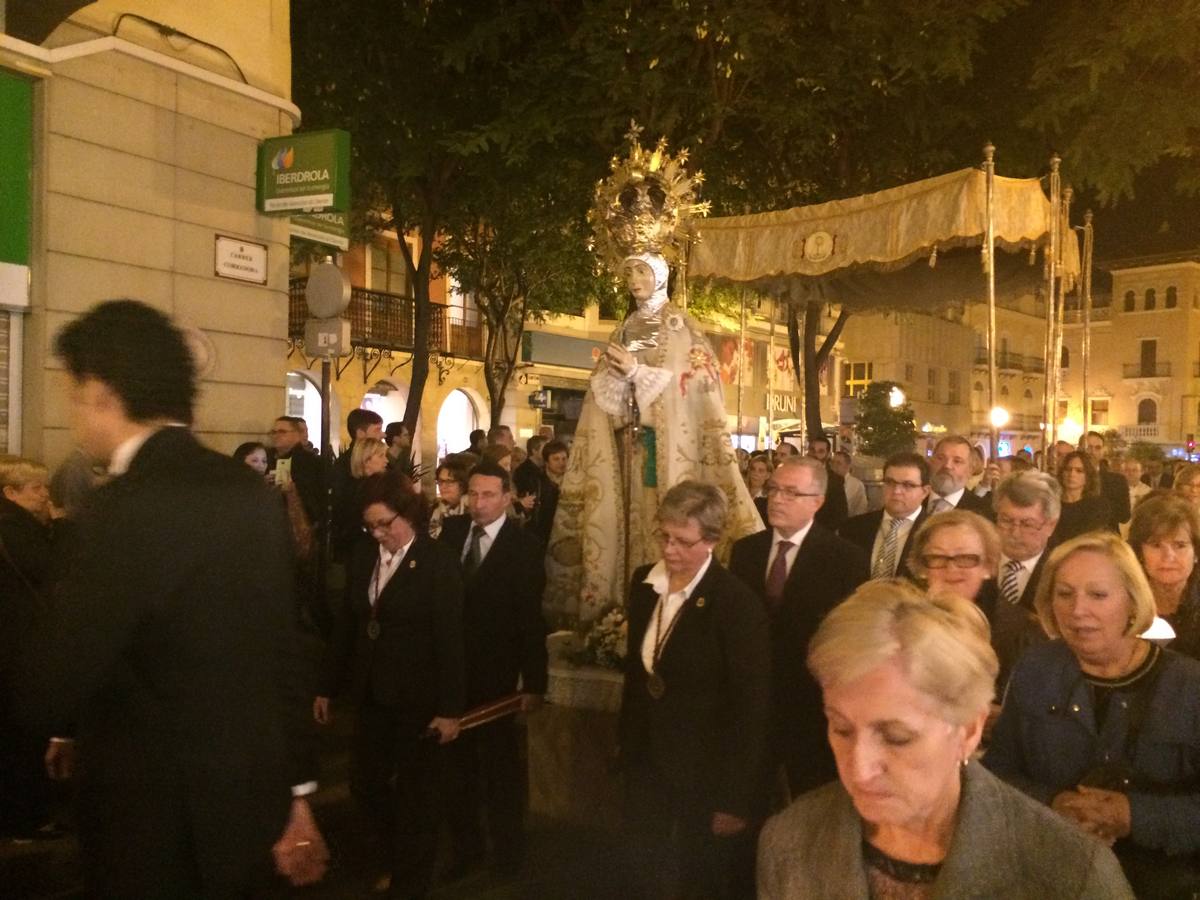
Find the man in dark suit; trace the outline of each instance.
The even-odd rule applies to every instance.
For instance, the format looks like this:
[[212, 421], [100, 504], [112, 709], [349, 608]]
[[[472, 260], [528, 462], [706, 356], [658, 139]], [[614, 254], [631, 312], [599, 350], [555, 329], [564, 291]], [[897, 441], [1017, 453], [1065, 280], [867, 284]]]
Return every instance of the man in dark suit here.
[[930, 493], [930, 469], [925, 457], [913, 452], [902, 452], [889, 457], [884, 466], [883, 485], [884, 509], [849, 518], [837, 533], [869, 554], [871, 578], [907, 577], [905, 564], [913, 535], [927, 517], [925, 502]]
[[[466, 705], [469, 709], [521, 691], [523, 712], [532, 712], [539, 706], [547, 687], [546, 629], [541, 610], [544, 576], [543, 555], [538, 540], [505, 515], [512, 498], [509, 473], [497, 464], [484, 462], [472, 469], [468, 484], [469, 515], [446, 518], [439, 540], [462, 562], [465, 589], [464, 624], [466, 659]], [[520, 754], [517, 722], [510, 716], [469, 731], [447, 749], [452, 759], [447, 787], [454, 851], [453, 874], [463, 874], [482, 860], [485, 844], [479, 818], [485, 807], [498, 869], [510, 873], [523, 863], [526, 779]]]
[[958, 435], [947, 435], [939, 440], [930, 461], [930, 481], [932, 492], [926, 504], [928, 514], [933, 515], [951, 509], [958, 509], [977, 513], [989, 519], [992, 514], [990, 502], [965, 488], [970, 475], [971, 444], [965, 437]]
[[24, 711], [31, 728], [53, 734], [75, 721], [81, 772], [79, 826], [89, 897], [242, 897], [268, 877], [272, 851], [278, 869], [298, 882], [319, 878], [327, 855], [304, 796], [315, 788], [307, 678], [298, 632], [288, 527], [278, 501], [249, 467], [201, 446], [189, 431], [196, 388], [192, 359], [182, 335], [161, 312], [127, 299], [102, 304], [64, 328], [56, 342], [69, 374], [73, 428], [85, 452], [109, 465], [113, 480], [96, 491], [79, 526], [79, 552], [56, 600], [29, 638], [22, 682]]
[[346, 424], [347, 432], [351, 438], [349, 444], [337, 458], [332, 466], [332, 513], [330, 542], [333, 561], [340, 563], [346, 563], [353, 548], [361, 534], [361, 508], [356, 495], [358, 482], [353, 476], [351, 469], [352, 453], [357, 442], [368, 438], [383, 439], [383, 420], [379, 414], [371, 410], [359, 408], [348, 413]]
[[1058, 522], [1061, 510], [1059, 484], [1050, 474], [1032, 470], [1011, 475], [1000, 482], [995, 489], [996, 523], [1001, 542], [1001, 552], [998, 577], [985, 582], [978, 602], [988, 615], [991, 625], [992, 643], [1001, 664], [997, 682], [997, 696], [1001, 697], [1016, 659], [1032, 643], [1046, 638], [1037, 621], [1034, 600], [1046, 558], [1048, 544]]
[[813, 521], [826, 495], [825, 467], [814, 459], [797, 457], [784, 460], [773, 472], [767, 484], [769, 529], [741, 539], [733, 547], [729, 569], [766, 602], [770, 617], [772, 672], [772, 739], [773, 761], [784, 766], [792, 796], [832, 780], [837, 773], [827, 739], [821, 692], [806, 665], [807, 646], [825, 614], [868, 578], [867, 553]]
[[832, 456], [832, 445], [828, 436], [821, 434], [810, 438], [808, 449], [808, 456], [818, 461], [825, 467], [827, 488], [824, 500], [816, 514], [816, 521], [828, 530], [835, 531], [848, 517], [849, 513], [844, 478], [830, 468]]
[[1109, 523], [1114, 532], [1120, 532], [1120, 526], [1131, 519], [1131, 508], [1128, 484], [1121, 473], [1109, 471], [1105, 457], [1105, 445], [1103, 436], [1095, 431], [1089, 431], [1080, 439], [1080, 449], [1088, 454], [1097, 470], [1100, 479], [1101, 495], [1106, 501], [1111, 517]]
[[[657, 512], [664, 558], [657, 564], [637, 569], [632, 578], [628, 608], [629, 645], [620, 721], [620, 758], [626, 786], [626, 821], [631, 853], [630, 887], [634, 897], [743, 897], [752, 886], [753, 821], [762, 815], [759, 778], [765, 764], [770, 682], [770, 645], [766, 611], [750, 589], [713, 559], [712, 552], [724, 528], [726, 503], [720, 491], [708, 484], [686, 480], [668, 490]], [[671, 886], [669, 872], [675, 872], [679, 883]]]
[[465, 692], [461, 575], [452, 552], [427, 535], [425, 501], [401, 472], [368, 477], [362, 487], [362, 521], [374, 539], [357, 544], [350, 566], [341, 614], [337, 618], [323, 678], [314, 706], [314, 716], [321, 725], [329, 722], [329, 697], [345, 697], [357, 710], [350, 792], [372, 819], [383, 862], [390, 876], [389, 896], [403, 898], [425, 897], [432, 883], [440, 823], [436, 784], [438, 747], [458, 737]]
[[[526, 527], [536, 534], [544, 547], [548, 545], [558, 501], [558, 487], [550, 479], [545, 470], [545, 462], [542, 455], [543, 448], [547, 445], [547, 438], [535, 434], [527, 442], [527, 459], [513, 472], [512, 479], [518, 503], [526, 510]], [[561, 444], [555, 441], [556, 448]]]

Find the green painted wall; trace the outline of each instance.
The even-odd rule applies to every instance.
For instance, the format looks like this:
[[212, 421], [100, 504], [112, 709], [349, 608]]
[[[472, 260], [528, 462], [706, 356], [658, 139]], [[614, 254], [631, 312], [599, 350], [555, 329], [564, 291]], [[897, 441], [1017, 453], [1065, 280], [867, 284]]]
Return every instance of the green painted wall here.
[[0, 70], [0, 262], [29, 265], [31, 200], [30, 179], [32, 159], [32, 83]]

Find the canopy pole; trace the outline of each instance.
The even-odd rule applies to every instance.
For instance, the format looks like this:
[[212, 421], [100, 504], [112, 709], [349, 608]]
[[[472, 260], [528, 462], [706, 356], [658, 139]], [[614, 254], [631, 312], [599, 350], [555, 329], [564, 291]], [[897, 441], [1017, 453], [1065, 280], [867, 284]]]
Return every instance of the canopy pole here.
[[746, 361], [743, 354], [746, 338], [746, 321], [747, 311], [746, 296], [747, 292], [744, 287], [741, 291], [741, 306], [740, 327], [737, 348], [737, 425], [738, 444], [740, 448], [743, 434], [742, 416], [743, 402], [744, 374], [743, 370]]
[[1090, 313], [1092, 301], [1093, 252], [1094, 240], [1093, 213], [1090, 209], [1085, 212], [1083, 229], [1084, 239], [1083, 259], [1081, 276], [1082, 284], [1082, 338], [1081, 345], [1082, 387], [1082, 406], [1085, 430], [1091, 426], [1089, 403], [1090, 398], [1089, 389], [1090, 341]]
[[992, 414], [996, 407], [997, 389], [996, 328], [995, 257], [995, 180], [994, 146], [990, 141], [983, 147], [986, 188], [986, 213], [985, 260], [987, 279], [988, 313], [987, 345], [988, 349], [988, 417], [990, 440], [990, 461], [994, 462], [998, 455], [998, 428]]
[[1060, 170], [1061, 157], [1056, 153], [1051, 156], [1049, 180], [1051, 220], [1049, 224], [1049, 245], [1046, 255], [1045, 269], [1046, 273], [1046, 335], [1044, 351], [1045, 363], [1043, 410], [1043, 469], [1050, 471], [1050, 452], [1055, 440], [1055, 417], [1056, 413], [1054, 392], [1055, 378], [1054, 341], [1056, 301], [1060, 188]]
[[775, 383], [775, 370], [776, 366], [775, 353], [775, 326], [778, 315], [779, 300], [778, 296], [773, 296], [772, 300], [769, 333], [768, 389], [767, 432], [767, 441], [773, 452], [777, 446], [774, 437]]
[[[1071, 237], [1070, 226], [1070, 208], [1073, 196], [1073, 189], [1069, 185], [1061, 190], [1060, 202], [1055, 208], [1057, 217], [1056, 230], [1058, 234], [1058, 257], [1056, 263], [1056, 271], [1059, 281], [1056, 295], [1057, 301], [1054, 358], [1054, 409], [1057, 417], [1059, 398], [1064, 396], [1063, 385], [1063, 369], [1062, 362], [1065, 326], [1066, 286], [1062, 277], [1062, 259], [1065, 254], [1064, 248], [1066, 240]], [[1059, 437], [1058, 428], [1061, 423], [1055, 422], [1055, 439]]]

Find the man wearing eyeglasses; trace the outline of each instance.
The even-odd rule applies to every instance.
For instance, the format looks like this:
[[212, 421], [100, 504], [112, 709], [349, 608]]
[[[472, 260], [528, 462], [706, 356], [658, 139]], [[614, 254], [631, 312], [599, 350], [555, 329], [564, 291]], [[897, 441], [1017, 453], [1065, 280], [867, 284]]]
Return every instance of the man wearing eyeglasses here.
[[997, 529], [1000, 535], [1001, 549], [998, 577], [984, 585], [979, 605], [988, 612], [992, 625], [992, 642], [1000, 662], [1000, 672], [997, 681], [999, 691], [1005, 686], [1013, 664], [1029, 643], [1043, 636], [1037, 623], [1033, 604], [1050, 540], [1058, 521], [1061, 509], [1059, 484], [1050, 474], [1035, 471], [1025, 471], [1007, 477], [997, 485], [994, 494]]
[[768, 529], [735, 542], [729, 568], [765, 602], [770, 615], [772, 658], [772, 692], [771, 745], [773, 764], [783, 765], [792, 797], [836, 778], [836, 770], [826, 737], [826, 724], [820, 689], [806, 666], [808, 643], [827, 612], [853, 592], [868, 576], [867, 553], [813, 520], [826, 495], [827, 481], [825, 464], [808, 457], [793, 457], [782, 460], [766, 484]]
[[925, 503], [930, 494], [930, 468], [925, 458], [917, 453], [905, 452], [890, 456], [884, 464], [883, 491], [884, 508], [850, 518], [839, 529], [838, 534], [870, 554], [870, 571], [872, 579], [904, 576], [907, 571], [905, 564], [913, 535], [927, 517]]

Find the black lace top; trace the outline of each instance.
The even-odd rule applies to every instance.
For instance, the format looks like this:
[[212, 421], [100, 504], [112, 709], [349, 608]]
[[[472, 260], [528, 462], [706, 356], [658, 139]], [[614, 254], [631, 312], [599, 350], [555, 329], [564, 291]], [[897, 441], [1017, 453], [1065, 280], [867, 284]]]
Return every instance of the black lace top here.
[[933, 896], [935, 882], [941, 869], [941, 864], [920, 864], [894, 859], [864, 839], [862, 846], [863, 857], [867, 868], [868, 881], [871, 900], [924, 900]]

